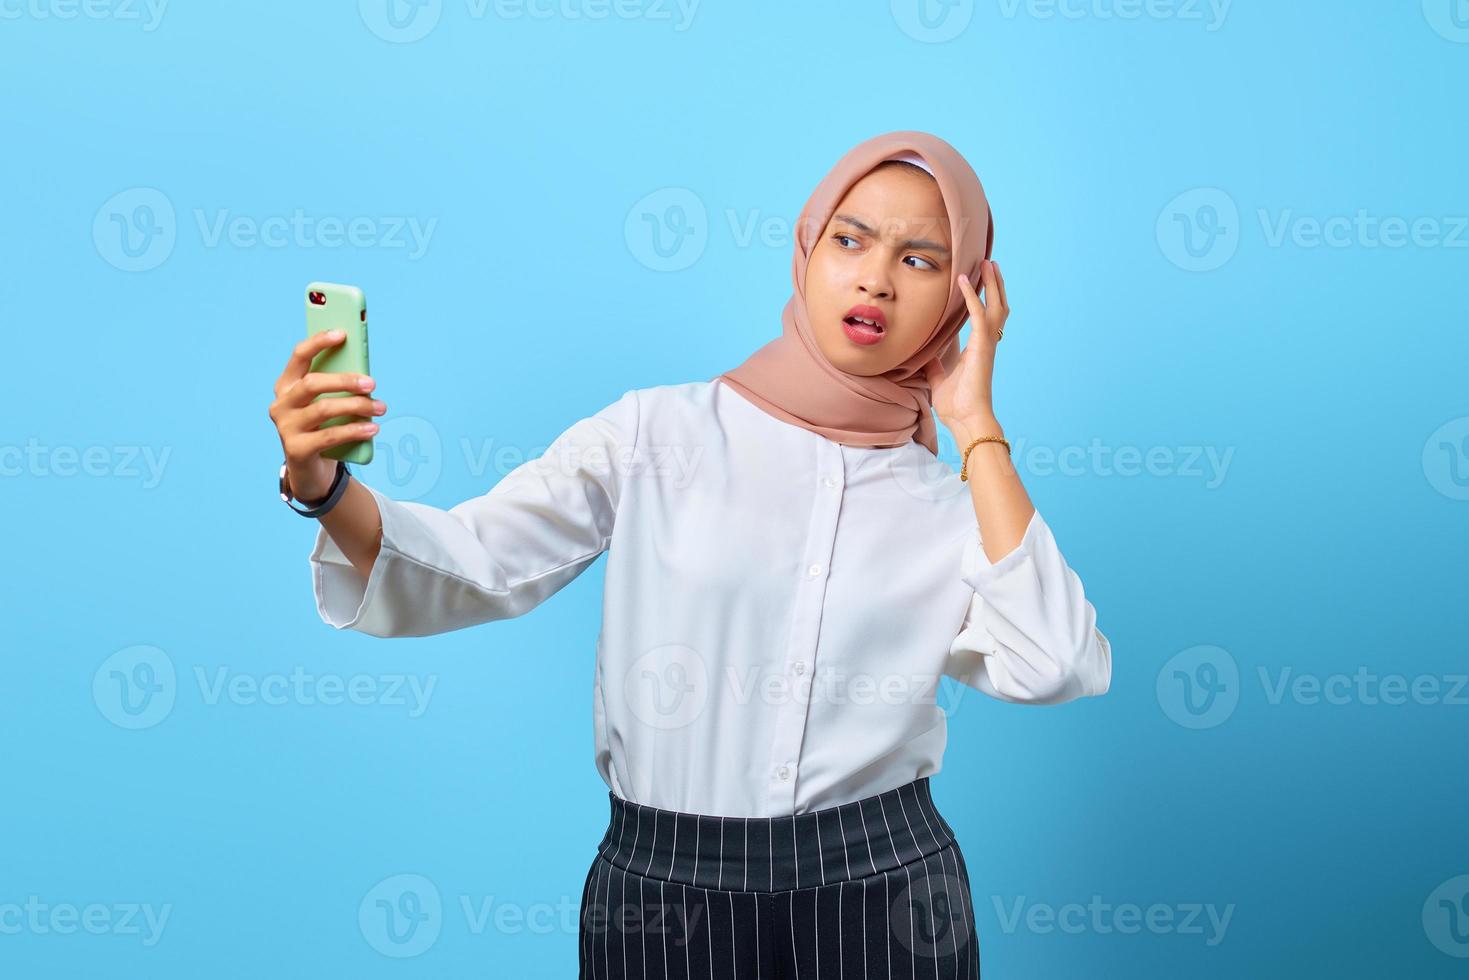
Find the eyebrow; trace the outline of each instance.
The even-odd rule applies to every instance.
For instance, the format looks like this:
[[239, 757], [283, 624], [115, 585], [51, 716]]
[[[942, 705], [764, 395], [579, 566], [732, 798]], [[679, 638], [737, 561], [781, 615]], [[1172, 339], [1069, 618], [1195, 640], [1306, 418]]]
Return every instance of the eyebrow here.
[[[951, 255], [951, 250], [941, 243], [926, 239], [911, 239], [901, 243], [901, 247], [939, 252], [946, 256]], [[843, 214], [834, 215], [834, 220], [841, 221], [851, 225], [864, 234], [875, 235], [876, 231], [864, 222], [854, 216]]]

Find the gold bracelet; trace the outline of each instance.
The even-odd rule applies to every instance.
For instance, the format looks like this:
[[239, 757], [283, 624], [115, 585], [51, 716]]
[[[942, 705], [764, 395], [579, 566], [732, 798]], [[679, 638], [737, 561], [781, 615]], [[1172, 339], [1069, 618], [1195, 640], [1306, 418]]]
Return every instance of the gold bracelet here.
[[1011, 445], [1003, 436], [988, 435], [975, 438], [966, 448], [963, 453], [959, 478], [963, 481], [967, 481], [967, 459], [971, 450], [980, 443], [989, 441], [998, 442], [1005, 446], [1007, 454], [1011, 454]]

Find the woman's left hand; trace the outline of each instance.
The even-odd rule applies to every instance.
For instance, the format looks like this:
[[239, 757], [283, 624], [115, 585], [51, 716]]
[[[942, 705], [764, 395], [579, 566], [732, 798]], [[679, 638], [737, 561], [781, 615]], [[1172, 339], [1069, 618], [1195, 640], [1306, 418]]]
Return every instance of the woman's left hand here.
[[996, 263], [986, 260], [982, 265], [982, 284], [988, 303], [982, 301], [965, 275], [960, 275], [959, 284], [970, 312], [971, 334], [953, 373], [946, 372], [936, 359], [927, 368], [934, 413], [948, 426], [970, 427], [993, 419], [992, 383], [996, 346], [1002, 334], [1009, 311], [1003, 278]]

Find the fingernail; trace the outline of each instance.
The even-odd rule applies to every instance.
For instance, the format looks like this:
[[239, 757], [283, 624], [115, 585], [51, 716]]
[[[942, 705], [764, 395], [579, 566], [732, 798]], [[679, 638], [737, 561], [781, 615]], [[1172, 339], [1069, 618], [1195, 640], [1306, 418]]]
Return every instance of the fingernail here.
[[368, 377], [363, 377], [359, 379], [358, 385], [361, 389], [366, 390], [371, 388], [373, 384], [372, 379]]
[[329, 337], [335, 339], [345, 336], [345, 332], [340, 329], [333, 329], [327, 332]]

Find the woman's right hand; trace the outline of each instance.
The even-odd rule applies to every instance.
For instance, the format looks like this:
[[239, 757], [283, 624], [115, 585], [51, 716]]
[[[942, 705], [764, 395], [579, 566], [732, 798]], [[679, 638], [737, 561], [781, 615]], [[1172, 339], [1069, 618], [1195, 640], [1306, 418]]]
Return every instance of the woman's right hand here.
[[[328, 495], [338, 462], [320, 455], [325, 449], [371, 437], [380, 427], [369, 418], [386, 412], [385, 404], [368, 396], [375, 383], [369, 376], [350, 373], [312, 373], [309, 368], [315, 355], [346, 340], [342, 331], [325, 331], [298, 342], [274, 387], [275, 398], [268, 412], [278, 431], [283, 449], [292, 497], [301, 502], [317, 501]], [[343, 415], [359, 416], [361, 420], [321, 429], [322, 422]], [[313, 401], [317, 395], [327, 392], [348, 392], [352, 394]]]

